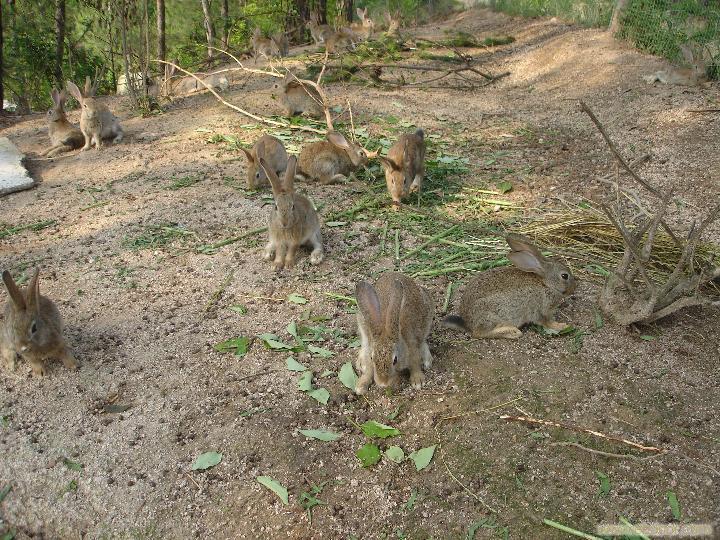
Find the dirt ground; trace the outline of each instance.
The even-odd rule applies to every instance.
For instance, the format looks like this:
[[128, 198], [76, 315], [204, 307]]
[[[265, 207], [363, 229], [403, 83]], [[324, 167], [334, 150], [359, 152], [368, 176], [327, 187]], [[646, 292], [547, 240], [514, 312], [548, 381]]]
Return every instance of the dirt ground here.
[[[27, 154], [37, 188], [0, 199], [1, 228], [54, 220], [40, 230], [26, 230], [0, 238], [0, 265], [24, 279], [34, 265], [42, 267], [41, 290], [56, 301], [67, 322], [67, 337], [83, 367], [74, 373], [54, 362], [46, 378], [34, 378], [23, 363], [15, 373], [0, 372], [0, 489], [12, 487], [0, 505], [0, 532], [13, 532], [16, 538], [468, 538], [471, 527], [478, 538], [569, 538], [542, 522], [545, 518], [591, 533], [598, 523], [674, 521], [666, 493], [676, 494], [683, 522], [712, 524], [720, 536], [720, 313], [717, 307], [688, 309], [639, 332], [596, 322], [598, 283], [579, 270], [579, 290], [560, 310], [559, 318], [587, 331], [581, 346], [528, 331], [517, 342], [470, 340], [438, 325], [448, 282], [464, 276], [443, 276], [421, 281], [433, 295], [438, 311], [430, 342], [435, 361], [421, 392], [404, 385], [388, 393], [373, 387], [365, 400], [356, 398], [334, 374], [355, 356], [355, 319], [347, 302], [326, 294], [353, 296], [354, 283], [394, 266], [392, 248], [376, 259], [385, 212], [325, 229], [326, 262], [311, 268], [305, 253], [296, 268], [277, 275], [260, 256], [266, 233], [253, 234], [207, 255], [195, 249], [266, 225], [268, 194], [244, 191], [246, 159], [212, 137], [231, 135], [250, 143], [261, 131], [205, 93], [174, 101], [163, 114], [146, 118], [132, 115], [124, 98], [107, 99], [127, 130], [123, 143], [53, 160], [32, 159], [47, 143], [43, 114], [22, 117], [1, 130]], [[479, 37], [511, 35], [514, 44], [468, 52], [484, 59], [485, 70], [512, 75], [474, 92], [404, 88], [392, 91], [336, 83], [327, 90], [336, 103], [352, 102], [355, 123], [373, 133], [386, 129], [390, 116], [421, 127], [471, 164], [462, 186], [493, 186], [501, 173], [515, 188], [502, 197], [526, 208], [557, 207], [608, 191], [596, 178], [614, 170], [612, 156], [576, 101], [590, 103], [628, 158], [651, 154], [641, 174], [659, 188], [674, 188], [678, 202], [673, 220], [686, 224], [716, 203], [720, 192], [720, 114], [693, 114], [686, 109], [720, 106], [719, 87], [647, 86], [642, 77], [669, 66], [603, 34], [547, 19], [525, 20], [473, 9], [409, 33], [437, 39], [447, 30], [463, 30]], [[266, 349], [256, 337], [243, 358], [213, 350], [217, 342], [272, 332], [288, 343], [290, 322], [322, 325], [330, 358], [299, 352], [294, 358], [314, 371], [313, 385], [330, 391], [327, 406], [297, 390], [298, 373], [285, 369], [288, 353]], [[397, 464], [386, 458], [364, 469], [354, 453], [368, 441], [356, 426], [370, 419], [391, 425], [402, 434], [375, 442], [383, 449], [392, 444], [409, 453], [438, 443], [431, 465], [418, 473], [410, 460]], [[538, 428], [497, 418], [504, 413], [566, 422], [667, 450], [652, 458], [627, 446], [556, 428]], [[225, 98], [257, 114], [280, 114], [267, 77], [233, 85]], [[301, 185], [319, 207], [322, 218], [354, 205], [363, 187], [354, 182], [338, 186]], [[190, 471], [194, 459], [205, 451], [222, 452], [222, 462], [207, 471]], [[288, 506], [255, 480], [263, 474], [289, 489]], [[297, 429], [327, 429], [342, 435], [335, 443], [306, 439]], [[323, 486], [309, 520], [300, 498], [314, 486]], [[720, 221], [710, 228], [707, 239], [720, 243]], [[608, 457], [563, 442], [630, 457]], [[308, 300], [304, 305], [285, 301], [293, 292]], [[408, 236], [403, 251], [422, 241]]]

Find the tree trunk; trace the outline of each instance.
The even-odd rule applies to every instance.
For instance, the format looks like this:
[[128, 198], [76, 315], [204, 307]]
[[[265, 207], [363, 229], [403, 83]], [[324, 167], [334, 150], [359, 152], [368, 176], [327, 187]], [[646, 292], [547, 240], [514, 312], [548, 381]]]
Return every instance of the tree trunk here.
[[302, 43], [305, 39], [306, 34], [306, 29], [305, 25], [310, 19], [310, 5], [308, 0], [294, 0], [297, 14], [297, 19], [293, 23], [296, 27], [295, 38], [298, 43]]
[[62, 68], [64, 53], [65, 23], [65, 0], [56, 0], [55, 23], [55, 33], [56, 43], [55, 58], [54, 75], [57, 85], [61, 90], [64, 86]]
[[130, 75], [130, 56], [127, 39], [127, 0], [122, 0], [121, 6], [120, 21], [121, 39], [123, 56], [124, 70], [128, 94], [130, 97], [134, 108], [138, 108], [138, 101], [134, 81]]
[[142, 62], [142, 87], [144, 96], [148, 97], [148, 76], [150, 57], [150, 33], [149, 10], [149, 0], [143, 0], [143, 22], [145, 46]]
[[353, 0], [345, 0], [346, 4], [346, 18], [349, 24], [353, 21], [353, 13], [354, 9], [353, 4]]
[[0, 111], [4, 111], [4, 91], [3, 80], [4, 76], [3, 53], [3, 34], [2, 11], [2, 3], [0, 0]]
[[318, 0], [317, 4], [317, 8], [318, 20], [320, 24], [327, 24], [327, 0]]
[[157, 55], [159, 60], [166, 61], [166, 45], [165, 22], [165, 0], [156, 0], [157, 32]]
[[212, 15], [210, 9], [209, 0], [201, 0], [204, 16], [204, 24], [206, 32], [207, 41], [208, 45], [208, 59], [212, 60], [214, 53], [213, 49], [211, 48], [214, 44], [215, 39], [214, 28], [212, 22]]
[[617, 0], [617, 2], [614, 10], [609, 28], [609, 32], [613, 35], [618, 31], [620, 19], [628, 4], [628, 0]]
[[222, 46], [223, 50], [227, 51], [229, 44], [229, 30], [230, 26], [229, 15], [229, 9], [228, 0], [222, 0], [221, 5], [221, 15], [223, 27], [222, 30]]

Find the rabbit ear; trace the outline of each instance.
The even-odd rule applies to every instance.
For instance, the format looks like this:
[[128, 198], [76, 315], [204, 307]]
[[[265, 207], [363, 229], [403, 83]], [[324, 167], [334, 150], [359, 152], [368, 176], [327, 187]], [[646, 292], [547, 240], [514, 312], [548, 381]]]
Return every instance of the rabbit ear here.
[[54, 88], [52, 88], [50, 93], [51, 97], [51, 98], [56, 106], [59, 105], [59, 96], [58, 91]]
[[344, 150], [350, 150], [351, 147], [344, 135], [339, 132], [335, 131], [329, 131], [326, 136], [327, 140], [335, 146]]
[[82, 102], [83, 97], [78, 87], [71, 81], [67, 81], [67, 88], [70, 93], [78, 102]]
[[294, 181], [296, 170], [297, 160], [297, 156], [290, 156], [288, 159], [287, 166], [284, 179], [284, 185], [286, 190], [292, 192], [294, 188]]
[[67, 93], [65, 89], [63, 89], [59, 92], [58, 97], [58, 105], [62, 107], [65, 103], [67, 99]]
[[386, 157], [380, 156], [378, 156], [378, 161], [379, 159], [384, 168], [392, 170], [398, 170], [401, 168], [391, 159]]
[[364, 19], [364, 13], [362, 9], [358, 8], [356, 8], [356, 12], [361, 21], [362, 20]]
[[385, 335], [390, 336], [399, 333], [400, 315], [403, 311], [404, 297], [404, 288], [402, 282], [396, 279], [392, 282], [392, 288], [389, 294], [389, 301], [385, 315], [384, 328]]
[[255, 154], [257, 159], [261, 159], [265, 158], [265, 146], [264, 141], [260, 140], [257, 144], [255, 148]]
[[382, 323], [380, 302], [374, 287], [369, 283], [365, 281], [361, 281], [356, 284], [356, 298], [361, 314], [368, 323], [374, 335], [382, 333]]
[[547, 261], [537, 247], [522, 236], [513, 234], [508, 234], [506, 239], [512, 250], [508, 255], [509, 259], [514, 266], [523, 271], [537, 274], [543, 277], [547, 274]]
[[36, 268], [32, 278], [28, 284], [26, 291], [26, 304], [29, 309], [34, 309], [39, 312], [39, 300], [40, 296], [39, 289], [39, 268]]
[[3, 280], [10, 296], [17, 309], [22, 310], [26, 310], [26, 304], [25, 299], [10, 274], [6, 269], [2, 274]]
[[92, 85], [91, 80], [89, 76], [86, 76], [83, 95], [87, 97], [91, 96], [92, 89]]
[[258, 160], [259, 165], [262, 169], [270, 182], [272, 189], [273, 193], [276, 194], [284, 193], [284, 188], [282, 183], [278, 177], [276, 173], [267, 163], [264, 159], [260, 158]]
[[244, 148], [241, 148], [242, 152], [243, 151], [247, 158], [249, 163], [251, 163], [251, 164], [255, 162], [255, 158], [252, 153], [252, 152]]

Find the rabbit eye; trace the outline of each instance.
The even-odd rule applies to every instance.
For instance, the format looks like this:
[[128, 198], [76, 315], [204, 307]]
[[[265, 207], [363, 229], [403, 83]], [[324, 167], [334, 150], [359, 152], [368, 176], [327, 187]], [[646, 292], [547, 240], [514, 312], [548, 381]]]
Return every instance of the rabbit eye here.
[[569, 278], [569, 274], [567, 273], [563, 273], [562, 272], [561, 277], [564, 280], [568, 280]]
[[35, 321], [33, 321], [31, 327], [31, 334], [35, 334], [37, 331], [37, 325]]
[[260, 172], [258, 172], [260, 171], [256, 172], [255, 178], [258, 179], [260, 179]]
[[392, 363], [394, 367], [397, 364], [398, 360], [397, 354], [393, 354], [393, 356]]

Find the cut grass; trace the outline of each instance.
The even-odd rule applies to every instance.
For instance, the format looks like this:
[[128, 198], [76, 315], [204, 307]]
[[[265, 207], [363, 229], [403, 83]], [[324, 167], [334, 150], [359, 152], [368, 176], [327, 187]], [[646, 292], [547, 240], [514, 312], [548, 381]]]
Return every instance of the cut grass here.
[[49, 227], [57, 223], [57, 220], [51, 219], [28, 224], [14, 226], [6, 225], [0, 228], [0, 239], [2, 239], [19, 233], [26, 230], [39, 231]]
[[193, 175], [189, 175], [178, 179], [176, 179], [169, 185], [164, 189], [174, 191], [194, 185], [202, 179], [198, 176]]
[[167, 245], [180, 238], [185, 238], [191, 236], [196, 236], [196, 232], [190, 231], [175, 223], [164, 223], [147, 226], [144, 231], [134, 238], [126, 238], [124, 242], [125, 246], [133, 250], [148, 249], [156, 249]]

